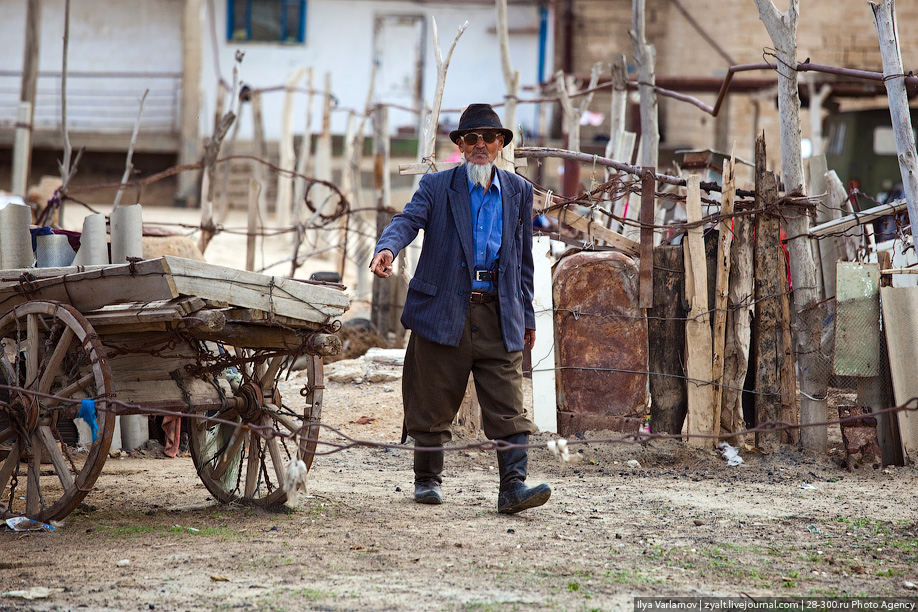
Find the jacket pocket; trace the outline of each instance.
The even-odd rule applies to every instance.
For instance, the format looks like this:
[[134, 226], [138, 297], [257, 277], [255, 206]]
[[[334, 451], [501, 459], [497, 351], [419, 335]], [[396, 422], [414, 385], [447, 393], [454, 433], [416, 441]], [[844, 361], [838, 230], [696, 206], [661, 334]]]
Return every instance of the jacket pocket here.
[[428, 295], [433, 296], [437, 295], [438, 287], [435, 285], [424, 281], [414, 276], [409, 283], [409, 289]]

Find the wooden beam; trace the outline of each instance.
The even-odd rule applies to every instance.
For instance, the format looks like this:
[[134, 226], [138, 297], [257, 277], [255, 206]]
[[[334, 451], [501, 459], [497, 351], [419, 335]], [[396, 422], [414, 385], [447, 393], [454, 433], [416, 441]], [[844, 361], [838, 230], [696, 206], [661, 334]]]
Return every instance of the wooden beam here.
[[[82, 312], [95, 310], [111, 304], [173, 299], [179, 296], [179, 292], [168, 271], [164, 258], [131, 264], [112, 266], [100, 266], [85, 270], [81, 267], [45, 269], [4, 270], [0, 283], [0, 312], [5, 312], [14, 306], [33, 299], [55, 300], [72, 305]], [[20, 275], [33, 274], [40, 272], [37, 280], [21, 281]]]
[[299, 334], [293, 331], [278, 327], [269, 327], [262, 325], [252, 325], [227, 323], [220, 331], [214, 332], [201, 328], [192, 329], [189, 333], [196, 338], [203, 340], [208, 340], [242, 348], [253, 348], [276, 349], [288, 351], [293, 351], [301, 349], [304, 353], [323, 356], [334, 355], [340, 352], [341, 346], [341, 341], [339, 337], [333, 334], [319, 334], [309, 335]]
[[300, 68], [288, 75], [285, 87], [285, 92], [283, 108], [281, 116], [281, 134], [279, 140], [279, 168], [285, 171], [277, 173], [277, 193], [275, 209], [276, 220], [279, 227], [286, 227], [290, 225], [291, 213], [291, 203], [294, 179], [290, 174], [295, 168], [294, 138], [293, 133], [293, 117], [296, 88], [306, 73], [306, 68]]
[[162, 257], [179, 294], [200, 297], [213, 300], [223, 300], [235, 306], [259, 309], [294, 318], [321, 323], [341, 315], [348, 309], [348, 296], [342, 291], [289, 278], [264, 275], [177, 257]]
[[[640, 243], [625, 237], [607, 228], [602, 224], [578, 214], [571, 207], [564, 207], [554, 217], [561, 222], [584, 232], [589, 240], [600, 240], [605, 242], [610, 246], [619, 250], [633, 257], [638, 257], [641, 252]], [[544, 209], [557, 203], [553, 195], [551, 202], [546, 201], [548, 194], [537, 189], [535, 190], [533, 211]]]
[[850, 214], [840, 218], [832, 220], [809, 229], [808, 232], [810, 236], [818, 237], [843, 232], [853, 227], [867, 224], [876, 219], [885, 216], [898, 213], [907, 209], [907, 202], [904, 200], [897, 200], [893, 202], [876, 206], [855, 214]]
[[463, 162], [441, 162], [437, 163], [433, 160], [429, 163], [421, 163], [399, 164], [399, 175], [410, 175], [425, 174], [431, 172], [436, 172], [453, 168], [460, 166]]

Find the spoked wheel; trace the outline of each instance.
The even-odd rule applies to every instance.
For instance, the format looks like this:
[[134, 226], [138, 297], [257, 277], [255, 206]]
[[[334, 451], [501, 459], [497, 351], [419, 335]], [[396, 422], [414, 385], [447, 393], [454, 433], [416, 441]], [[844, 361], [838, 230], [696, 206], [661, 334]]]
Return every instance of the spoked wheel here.
[[[309, 467], [316, 447], [318, 426], [302, 428], [312, 422], [318, 422], [321, 416], [323, 368], [321, 357], [309, 358], [308, 381], [304, 412], [299, 413], [283, 403], [277, 385], [292, 361], [290, 355], [236, 348], [229, 351], [235, 354], [235, 365], [227, 370], [227, 377], [237, 398], [244, 398], [243, 406], [206, 413], [212, 417], [232, 421], [233, 425], [197, 419], [190, 426], [190, 451], [201, 480], [216, 499], [224, 503], [236, 502], [268, 507], [284, 503], [288, 499], [284, 487], [287, 466], [290, 461], [299, 458]], [[298, 438], [271, 435], [271, 428], [286, 434], [301, 433]], [[246, 429], [246, 425], [258, 426], [262, 429]]]
[[101, 471], [111, 444], [115, 419], [112, 413], [93, 407], [99, 434], [86, 453], [76, 453], [63, 442], [57, 425], [62, 419], [77, 417], [82, 399], [96, 400], [109, 397], [113, 389], [112, 374], [105, 360], [105, 350], [89, 322], [73, 306], [51, 301], [31, 301], [15, 307], [0, 319], [0, 382], [13, 388], [0, 390], [0, 507], [7, 505], [7, 512], [44, 522], [62, 519], [75, 509], [89, 492]]

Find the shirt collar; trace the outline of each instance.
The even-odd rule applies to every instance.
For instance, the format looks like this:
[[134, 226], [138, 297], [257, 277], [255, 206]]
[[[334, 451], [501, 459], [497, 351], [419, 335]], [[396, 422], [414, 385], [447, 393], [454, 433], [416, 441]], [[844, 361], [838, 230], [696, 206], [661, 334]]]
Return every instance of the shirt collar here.
[[[499, 176], [499, 172], [495, 165], [495, 170], [492, 178], [491, 187], [496, 187], [498, 193], [501, 193], [501, 188]], [[473, 185], [466, 174], [467, 184], [470, 195], [476, 186], [477, 185]]]

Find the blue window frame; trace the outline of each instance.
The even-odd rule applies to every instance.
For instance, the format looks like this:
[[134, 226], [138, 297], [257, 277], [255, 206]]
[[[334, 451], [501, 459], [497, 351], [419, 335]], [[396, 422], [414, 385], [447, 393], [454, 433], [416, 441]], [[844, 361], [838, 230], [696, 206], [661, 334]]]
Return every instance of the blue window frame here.
[[306, 10], [307, 0], [227, 0], [227, 39], [233, 41], [246, 41], [275, 42], [295, 44], [305, 42]]

